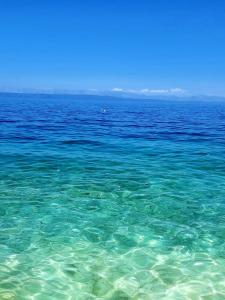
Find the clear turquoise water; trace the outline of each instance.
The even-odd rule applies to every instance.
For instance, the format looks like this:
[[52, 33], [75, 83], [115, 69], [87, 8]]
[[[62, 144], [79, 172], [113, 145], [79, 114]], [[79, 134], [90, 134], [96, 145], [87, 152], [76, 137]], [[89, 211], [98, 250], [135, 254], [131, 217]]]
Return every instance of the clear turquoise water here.
[[83, 299], [145, 300], [150, 299], [225, 299], [225, 103], [183, 103], [177, 102], [122, 100], [91, 97], [2, 95], [0, 100], [0, 298], [13, 300]]

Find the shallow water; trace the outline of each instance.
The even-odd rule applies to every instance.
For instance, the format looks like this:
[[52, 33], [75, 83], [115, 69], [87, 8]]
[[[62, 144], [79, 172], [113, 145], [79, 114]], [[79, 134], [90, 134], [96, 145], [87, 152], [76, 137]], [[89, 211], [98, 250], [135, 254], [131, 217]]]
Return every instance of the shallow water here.
[[225, 103], [144, 101], [112, 99], [93, 97], [11, 95], [1, 94], [0, 100], [0, 298], [13, 300], [84, 299], [144, 300], [149, 299], [225, 299]]

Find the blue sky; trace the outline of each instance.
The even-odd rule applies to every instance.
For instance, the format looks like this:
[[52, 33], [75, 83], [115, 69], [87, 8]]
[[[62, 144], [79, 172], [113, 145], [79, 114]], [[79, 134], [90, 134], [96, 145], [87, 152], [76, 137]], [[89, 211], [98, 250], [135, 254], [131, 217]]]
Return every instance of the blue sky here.
[[158, 93], [183, 93], [183, 89], [189, 94], [211, 94], [225, 96], [225, 0], [219, 0], [167, 0], [128, 0], [117, 0], [49, 1], [0, 0], [0, 89], [29, 88], [39, 89], [98, 90], [112, 90], [116, 92], [120, 89], [129, 92], [151, 93], [152, 91]]

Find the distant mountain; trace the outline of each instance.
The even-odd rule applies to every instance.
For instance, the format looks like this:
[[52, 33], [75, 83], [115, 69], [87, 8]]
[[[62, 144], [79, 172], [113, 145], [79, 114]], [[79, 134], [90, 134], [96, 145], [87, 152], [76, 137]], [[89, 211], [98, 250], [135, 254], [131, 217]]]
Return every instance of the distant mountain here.
[[140, 99], [151, 100], [159, 100], [170, 101], [174, 100], [179, 101], [225, 101], [225, 97], [220, 96], [204, 95], [189, 95], [185, 94], [181, 95], [161, 94], [155, 95], [149, 95], [119, 91], [116, 92], [111, 90], [100, 91], [96, 90], [82, 90], [78, 91], [60, 90], [43, 90], [37, 89], [39, 90], [29, 89], [19, 89], [15, 90], [0, 90], [0, 95], [9, 96], [13, 96], [14, 94], [18, 94], [26, 96], [27, 95], [41, 95], [45, 96], [56, 95], [60, 96], [60, 95], [86, 98], [89, 97], [95, 98], [97, 97], [99, 98], [106, 97], [110, 99], [116, 99], [120, 98], [142, 100]]

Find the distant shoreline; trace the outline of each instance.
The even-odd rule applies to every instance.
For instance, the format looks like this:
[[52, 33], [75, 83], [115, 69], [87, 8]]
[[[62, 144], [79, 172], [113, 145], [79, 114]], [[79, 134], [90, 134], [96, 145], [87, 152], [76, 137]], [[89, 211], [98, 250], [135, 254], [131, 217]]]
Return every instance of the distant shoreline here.
[[198, 101], [209, 102], [225, 102], [225, 97], [219, 96], [200, 95], [198, 96], [155, 96], [149, 97], [145, 96], [137, 97], [125, 94], [116, 95], [104, 94], [99, 94], [68, 92], [64, 92], [56, 91], [58, 92], [48, 91], [0, 91], [0, 96], [22, 95], [27, 96], [31, 95], [34, 96], [48, 96], [78, 97], [87, 98], [87, 96], [90, 100], [90, 97], [94, 99], [99, 98], [104, 98], [115, 100], [121, 99], [128, 100], [135, 100], [139, 101], [143, 100], [148, 101], [176, 101], [180, 102], [193, 101], [200, 102]]

